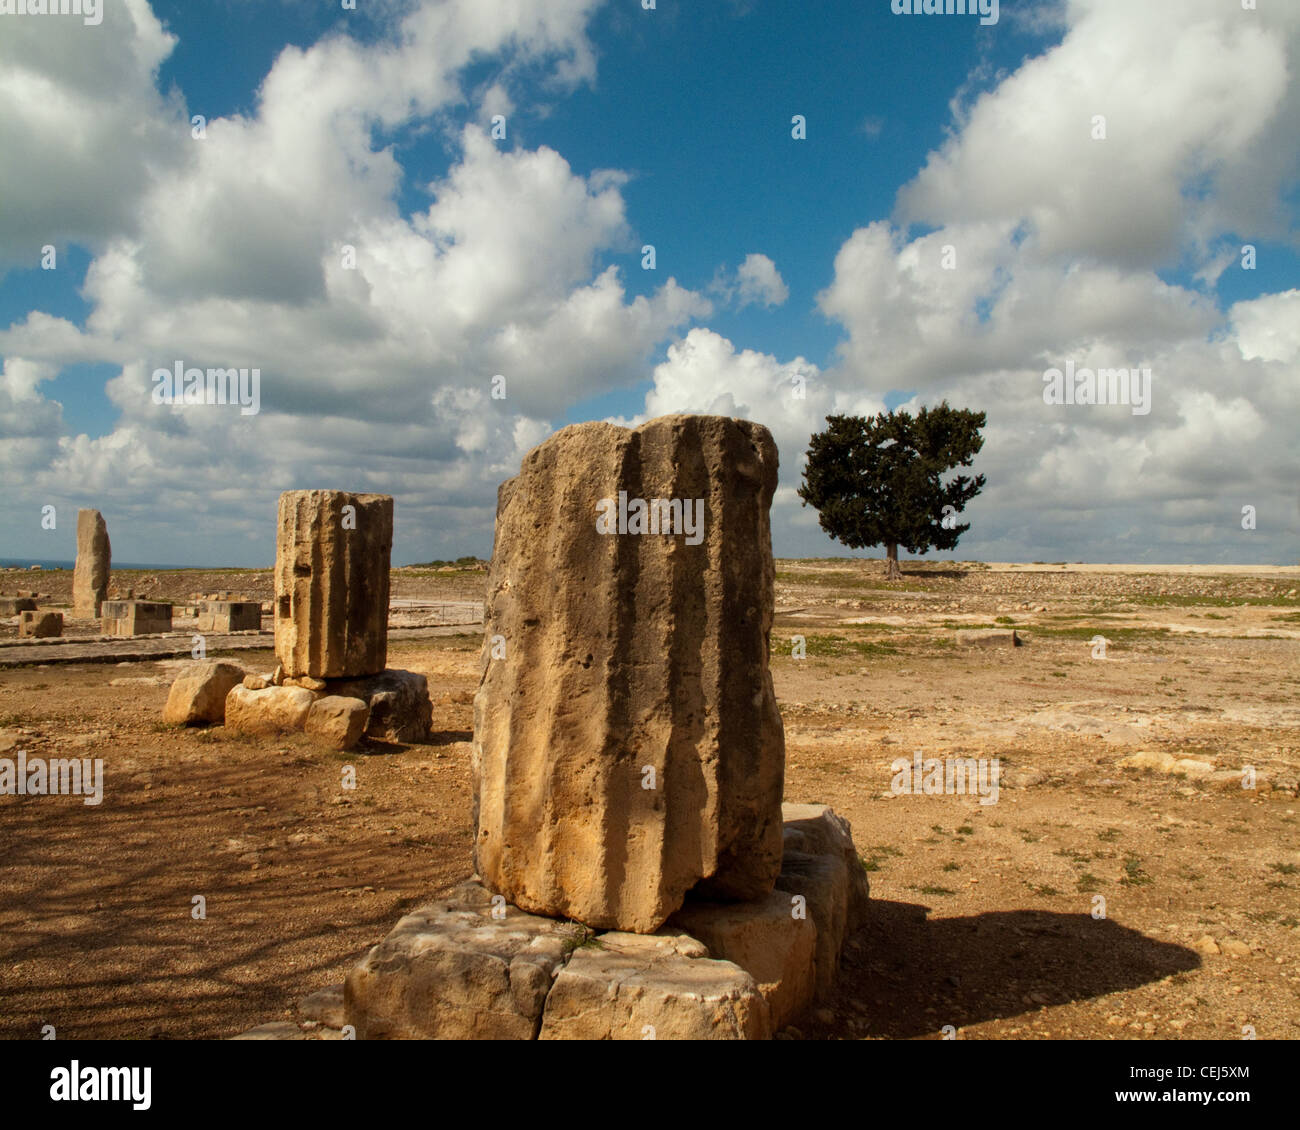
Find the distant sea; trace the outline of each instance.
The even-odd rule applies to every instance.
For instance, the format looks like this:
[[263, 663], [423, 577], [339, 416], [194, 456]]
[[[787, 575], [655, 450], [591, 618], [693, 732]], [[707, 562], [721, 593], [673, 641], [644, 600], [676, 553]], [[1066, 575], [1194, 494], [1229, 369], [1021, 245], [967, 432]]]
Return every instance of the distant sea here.
[[[44, 570], [62, 569], [71, 571], [76, 563], [70, 560], [64, 561], [30, 558], [0, 558], [0, 568], [18, 568], [27, 569], [34, 565], [39, 565]], [[191, 566], [120, 562], [114, 559], [111, 564], [113, 569], [167, 571], [198, 568]], [[222, 567], [214, 567], [218, 572]]]

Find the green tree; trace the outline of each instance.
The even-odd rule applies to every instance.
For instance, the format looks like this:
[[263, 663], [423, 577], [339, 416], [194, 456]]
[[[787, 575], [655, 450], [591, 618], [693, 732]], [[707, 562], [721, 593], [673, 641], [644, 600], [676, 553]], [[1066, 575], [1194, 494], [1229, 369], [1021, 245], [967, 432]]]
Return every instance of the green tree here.
[[901, 544], [911, 554], [953, 549], [970, 524], [957, 524], [956, 517], [984, 486], [985, 477], [959, 475], [945, 484], [940, 476], [959, 466], [968, 467], [982, 446], [986, 413], [952, 408], [944, 401], [935, 409], [923, 407], [915, 417], [905, 412], [880, 413], [875, 417], [827, 416], [828, 429], [811, 436], [799, 497], [818, 511], [820, 525], [830, 536], [853, 549], [882, 545], [886, 546], [889, 580], [899, 579], [898, 548]]

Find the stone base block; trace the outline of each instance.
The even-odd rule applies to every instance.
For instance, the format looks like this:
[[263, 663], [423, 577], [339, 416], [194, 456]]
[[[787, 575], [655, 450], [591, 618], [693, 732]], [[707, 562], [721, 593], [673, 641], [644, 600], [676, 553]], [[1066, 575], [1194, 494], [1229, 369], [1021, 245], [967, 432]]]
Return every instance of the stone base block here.
[[377, 675], [354, 679], [325, 679], [328, 695], [362, 699], [370, 709], [365, 733], [368, 737], [382, 741], [409, 743], [420, 743], [428, 740], [432, 723], [432, 711], [426, 676], [403, 670], [388, 669]]
[[219, 633], [261, 629], [261, 606], [259, 602], [223, 601], [202, 601], [198, 607], [197, 631]]
[[767, 1039], [772, 1035], [768, 1005], [753, 978], [735, 963], [707, 958], [708, 948], [688, 936], [665, 931], [653, 936], [610, 931], [597, 936], [593, 944], [576, 949], [557, 978], [544, 1007], [540, 1040], [668, 1039], [685, 1040]]
[[679, 929], [704, 944], [712, 956], [735, 964], [752, 976], [769, 1007], [772, 1030], [780, 1030], [810, 1006], [814, 998], [817, 925], [811, 916], [797, 914], [798, 907], [789, 893], [776, 890], [765, 899], [740, 903], [696, 902], [690, 899], [669, 921], [667, 928]]
[[344, 1009], [346, 1022], [355, 1027], [357, 1039], [536, 1039], [553, 976], [577, 942], [572, 926], [526, 913], [500, 903], [494, 908], [490, 894], [476, 883], [466, 883], [446, 899], [434, 902], [401, 919], [395, 929], [354, 968], [345, 980]]
[[777, 890], [762, 899], [733, 903], [689, 901], [657, 934], [601, 933], [518, 910], [473, 881], [405, 918], [348, 976], [344, 1012], [360, 1038], [591, 1039], [762, 1039], [770, 1036], [832, 990], [847, 934], [863, 923], [869, 891], [848, 823], [824, 805], [788, 805], [783, 808], [786, 852]]
[[60, 637], [63, 631], [64, 621], [63, 613], [58, 612], [27, 611], [20, 612], [19, 637], [42, 638]]
[[29, 597], [19, 597], [5, 596], [0, 598], [0, 616], [8, 617], [20, 614], [25, 611], [33, 611], [37, 609], [37, 604], [35, 600]]
[[103, 601], [102, 608], [102, 633], [109, 636], [122, 637], [166, 633], [172, 631], [172, 605], [168, 603], [149, 602], [134, 600]]

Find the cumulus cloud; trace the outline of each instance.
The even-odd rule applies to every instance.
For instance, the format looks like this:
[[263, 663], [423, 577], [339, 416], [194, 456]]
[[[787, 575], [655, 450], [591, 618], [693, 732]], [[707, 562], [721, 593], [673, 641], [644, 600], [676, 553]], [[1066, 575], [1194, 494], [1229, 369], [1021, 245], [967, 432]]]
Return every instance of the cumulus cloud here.
[[[898, 195], [894, 219], [860, 227], [840, 249], [818, 308], [846, 332], [826, 383], [911, 394], [904, 409], [941, 399], [989, 413], [979, 466], [990, 484], [966, 512], [973, 525], [961, 548], [988, 558], [1031, 559], [1046, 552], [1089, 560], [1205, 559], [1294, 560], [1296, 458], [1291, 425], [1300, 406], [1296, 291], [1266, 296], [1223, 310], [1207, 288], [1236, 263], [1229, 237], [1242, 230], [1277, 236], [1289, 231], [1286, 191], [1300, 152], [1300, 95], [1292, 77], [1300, 63], [1300, 11], [1246, 13], [1206, 0], [1152, 0], [1137, 9], [1121, 0], [1070, 0], [1063, 41], [965, 105], [958, 102], [953, 132]], [[1078, 367], [1150, 369], [1151, 414], [1135, 416], [1129, 406], [1045, 405], [1042, 374], [1071, 361]], [[1191, 264], [1196, 287], [1166, 283], [1160, 270], [1179, 260]], [[1242, 504], [1272, 516], [1270, 529], [1241, 530]], [[1093, 114], [1106, 116], [1106, 140], [1091, 137]], [[1159, 58], [1160, 83], [1151, 83], [1149, 61]], [[912, 222], [933, 229], [912, 236]]]
[[[501, 75], [483, 94], [486, 109], [501, 110], [516, 66], [547, 64], [556, 91], [590, 78], [594, 64], [584, 27], [596, 0], [485, 6], [460, 1], [417, 6], [391, 38], [364, 45], [338, 33], [306, 49], [285, 48], [261, 85], [256, 114], [209, 119], [204, 140], [191, 139], [184, 108], [150, 104], [146, 96], [169, 38], [142, 54], [121, 26], [105, 46], [143, 94], [117, 112], [141, 114], [143, 135], [181, 123], [180, 141], [138, 181], [123, 187], [119, 219], [101, 224], [81, 294], [92, 307], [83, 327], [38, 310], [0, 334], [7, 375], [0, 423], [14, 436], [20, 419], [39, 429], [18, 452], [31, 493], [97, 501], [129, 518], [136, 537], [162, 539], [179, 513], [196, 520], [192, 535], [216, 553], [239, 537], [265, 542], [277, 492], [294, 486], [341, 485], [396, 494], [405, 542], [434, 557], [443, 543], [484, 548], [498, 484], [546, 433], [556, 408], [638, 379], [654, 346], [712, 308], [707, 299], [670, 279], [652, 294], [629, 298], [616, 267], [598, 268], [602, 254], [634, 250], [617, 170], [578, 175], [556, 151], [496, 144], [476, 122], [450, 138], [456, 152], [447, 174], [427, 186], [429, 207], [404, 217], [394, 201], [403, 175], [392, 148], [376, 148], [373, 127], [421, 123], [464, 96], [457, 73], [472, 59], [501, 54]], [[62, 436], [58, 406], [39, 397], [36, 381], [79, 359], [120, 365], [106, 390], [120, 417], [106, 436]], [[224, 407], [154, 405], [152, 372], [180, 361], [186, 366], [258, 368], [261, 378], [261, 414], [249, 417]], [[496, 375], [505, 377], [503, 400], [490, 395]]]
[[789, 290], [772, 260], [768, 256], [750, 252], [733, 274], [720, 269], [709, 289], [724, 302], [733, 305], [738, 310], [750, 305], [760, 305], [770, 307], [782, 305], [789, 298]]

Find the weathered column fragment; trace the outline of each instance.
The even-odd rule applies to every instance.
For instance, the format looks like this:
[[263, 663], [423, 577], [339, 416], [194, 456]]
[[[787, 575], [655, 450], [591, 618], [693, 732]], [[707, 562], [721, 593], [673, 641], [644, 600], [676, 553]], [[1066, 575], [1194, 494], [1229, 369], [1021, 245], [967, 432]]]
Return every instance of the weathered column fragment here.
[[488, 583], [483, 677], [476, 699], [473, 753], [477, 868], [486, 885], [520, 907], [539, 914], [571, 917], [594, 927], [651, 933], [680, 906], [688, 890], [719, 900], [759, 899], [771, 892], [781, 867], [784, 738], [767, 662], [775, 583], [768, 512], [777, 481], [777, 450], [767, 428], [741, 419], [679, 415], [662, 417], [633, 430], [597, 422], [566, 427], [526, 456], [519, 475], [500, 487], [494, 552]]
[[77, 536], [77, 553], [74, 567], [73, 586], [74, 614], [80, 618], [97, 618], [101, 616], [103, 602], [107, 597], [111, 566], [111, 546], [103, 516], [98, 510], [82, 509], [78, 511]]
[[393, 530], [393, 501], [392, 496], [317, 490], [284, 492], [279, 501], [276, 571], [275, 642], [277, 658], [286, 676], [323, 678], [367, 676], [384, 671], [386, 661], [389, 573]]

